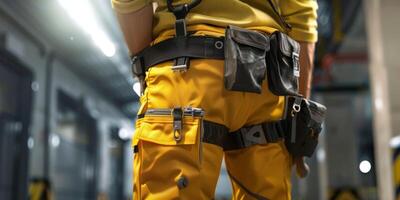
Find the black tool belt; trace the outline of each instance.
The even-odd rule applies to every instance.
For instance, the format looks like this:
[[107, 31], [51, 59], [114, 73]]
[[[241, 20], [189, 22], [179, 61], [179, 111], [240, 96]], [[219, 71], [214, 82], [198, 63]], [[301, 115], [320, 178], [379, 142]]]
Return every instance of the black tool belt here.
[[[224, 39], [220, 38], [199, 36], [193, 36], [191, 37], [177, 37], [166, 40], [145, 49], [136, 55], [132, 59], [132, 70], [135, 75], [139, 77], [144, 76], [146, 71], [151, 67], [155, 65], [169, 60], [173, 60], [182, 57], [197, 58], [220, 59], [224, 59]], [[178, 65], [174, 65], [172, 69], [177, 70], [183, 69]]]

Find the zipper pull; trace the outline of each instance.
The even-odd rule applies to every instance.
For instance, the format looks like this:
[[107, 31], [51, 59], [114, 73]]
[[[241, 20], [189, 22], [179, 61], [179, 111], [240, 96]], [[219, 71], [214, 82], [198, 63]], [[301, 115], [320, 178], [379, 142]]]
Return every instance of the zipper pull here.
[[181, 107], [177, 107], [172, 110], [173, 122], [173, 124], [174, 138], [176, 142], [180, 142], [182, 140], [182, 136], [181, 132], [183, 128], [183, 121], [182, 123], [183, 117], [183, 111]]

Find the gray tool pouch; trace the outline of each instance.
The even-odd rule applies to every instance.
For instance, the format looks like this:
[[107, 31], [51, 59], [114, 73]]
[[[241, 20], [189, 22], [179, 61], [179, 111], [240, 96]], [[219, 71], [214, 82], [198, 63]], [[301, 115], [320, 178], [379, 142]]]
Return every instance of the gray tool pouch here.
[[269, 38], [261, 33], [233, 26], [228, 26], [225, 35], [225, 46], [224, 53], [225, 57], [224, 76], [224, 80], [226, 89], [236, 91], [240, 91], [257, 93], [261, 93], [261, 84], [265, 77], [266, 65], [266, 58], [265, 60], [266, 53], [269, 49]]
[[282, 128], [284, 133], [285, 143], [288, 151], [295, 157], [300, 156], [304, 156], [311, 157], [315, 150], [318, 143], [318, 139], [319, 135], [322, 130], [322, 124], [325, 118], [326, 112], [326, 107], [316, 102], [299, 97], [287, 97], [286, 119], [282, 121]]
[[299, 59], [300, 47], [298, 43], [285, 34], [280, 32], [274, 32], [270, 37], [270, 51], [267, 52], [267, 75], [266, 79], [268, 80], [269, 90], [274, 94], [278, 96], [298, 96], [298, 79], [300, 75], [300, 68]]

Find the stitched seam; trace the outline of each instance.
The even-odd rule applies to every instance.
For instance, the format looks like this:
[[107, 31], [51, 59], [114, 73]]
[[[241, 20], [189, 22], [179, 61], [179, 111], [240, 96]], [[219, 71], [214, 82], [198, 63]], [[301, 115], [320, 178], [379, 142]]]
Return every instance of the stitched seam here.
[[233, 176], [231, 174], [227, 169], [228, 176], [229, 175], [232, 180], [233, 181], [238, 185], [248, 194], [254, 198], [258, 200], [270, 200], [267, 198], [262, 196], [255, 193], [254, 193], [247, 188], [241, 183]]

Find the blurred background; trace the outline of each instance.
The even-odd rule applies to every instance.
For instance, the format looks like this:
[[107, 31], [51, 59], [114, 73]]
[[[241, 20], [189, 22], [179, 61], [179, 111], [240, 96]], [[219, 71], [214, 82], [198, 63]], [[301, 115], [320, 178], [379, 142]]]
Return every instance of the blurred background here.
[[[134, 130], [135, 114], [138, 108], [137, 81], [131, 76], [128, 52], [111, 7], [110, 0], [0, 0], [0, 200], [38, 199], [75, 200], [113, 200], [130, 199], [132, 194], [132, 151], [130, 139]], [[319, 0], [319, 40], [316, 53], [313, 94], [312, 98], [326, 105], [329, 111], [317, 152], [307, 161], [311, 167], [311, 174], [305, 179], [300, 180], [293, 176], [293, 199], [346, 199], [374, 199], [389, 200], [400, 199], [400, 161], [399, 157], [400, 133], [400, 67], [398, 54], [400, 50], [400, 0]], [[216, 193], [216, 199], [230, 199], [231, 186], [223, 166]]]

